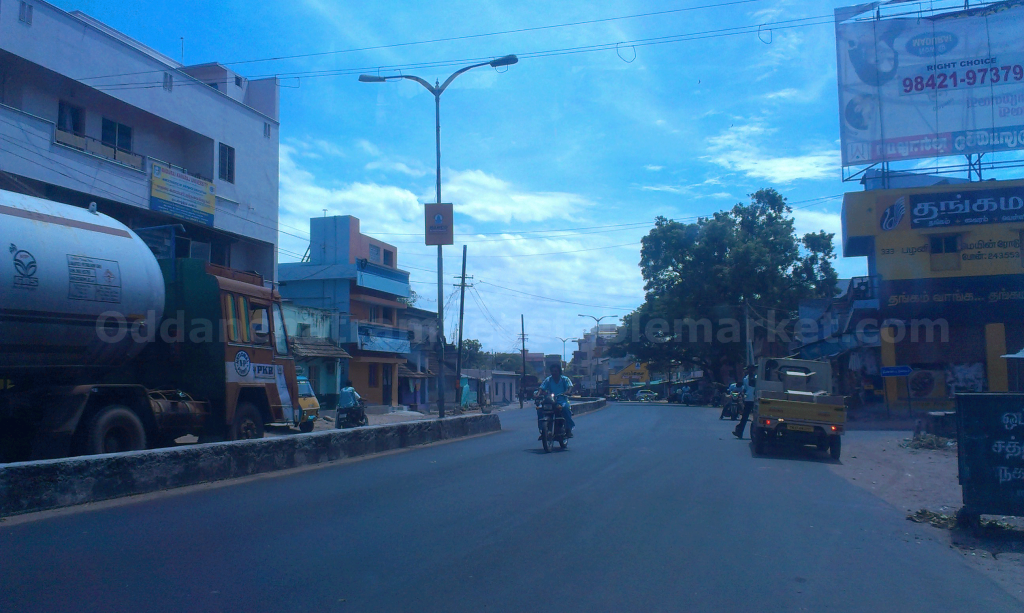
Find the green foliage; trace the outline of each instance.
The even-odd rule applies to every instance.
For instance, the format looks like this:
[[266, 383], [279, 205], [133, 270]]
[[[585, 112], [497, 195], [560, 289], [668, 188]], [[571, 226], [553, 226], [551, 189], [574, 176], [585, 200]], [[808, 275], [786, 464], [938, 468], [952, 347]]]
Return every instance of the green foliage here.
[[[797, 310], [800, 300], [835, 296], [837, 275], [832, 263], [835, 257], [832, 234], [821, 231], [797, 239], [790, 207], [779, 192], [768, 187], [750, 195], [750, 204], [737, 204], [731, 209], [693, 223], [680, 223], [658, 216], [654, 227], [642, 241], [640, 268], [645, 281], [646, 301], [624, 319], [623, 341], [614, 346], [613, 355], [631, 354], [659, 369], [680, 365], [701, 367], [714, 374], [720, 364], [742, 364], [745, 354], [745, 332], [743, 328], [743, 304], [749, 304], [754, 312], [762, 316], [773, 309], [782, 320]], [[678, 325], [685, 320], [696, 323], [706, 319], [710, 327], [694, 324]], [[753, 335], [765, 335], [764, 328], [753, 328]]]

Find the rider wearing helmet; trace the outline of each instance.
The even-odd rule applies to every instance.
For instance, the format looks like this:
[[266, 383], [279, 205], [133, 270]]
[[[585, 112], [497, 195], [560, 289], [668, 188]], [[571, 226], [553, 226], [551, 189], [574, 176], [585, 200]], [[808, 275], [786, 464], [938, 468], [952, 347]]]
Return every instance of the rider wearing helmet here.
[[[540, 391], [545, 391], [554, 395], [556, 404], [561, 407], [569, 439], [573, 436], [572, 431], [575, 425], [573, 420], [569, 402], [567, 397], [573, 386], [572, 380], [562, 374], [561, 364], [552, 364], [550, 368], [550, 375], [543, 381], [539, 387]], [[541, 429], [541, 424], [543, 417], [542, 409], [538, 406], [537, 410], [538, 418], [538, 429]]]

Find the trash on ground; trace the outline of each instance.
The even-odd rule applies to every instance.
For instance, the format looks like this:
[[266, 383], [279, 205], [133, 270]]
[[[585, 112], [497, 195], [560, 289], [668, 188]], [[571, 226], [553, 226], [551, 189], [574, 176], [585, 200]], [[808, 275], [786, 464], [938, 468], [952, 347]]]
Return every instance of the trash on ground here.
[[931, 434], [922, 433], [916, 435], [912, 438], [903, 439], [899, 444], [902, 448], [940, 450], [945, 449], [951, 449], [956, 447], [957, 443], [955, 439], [946, 438]]

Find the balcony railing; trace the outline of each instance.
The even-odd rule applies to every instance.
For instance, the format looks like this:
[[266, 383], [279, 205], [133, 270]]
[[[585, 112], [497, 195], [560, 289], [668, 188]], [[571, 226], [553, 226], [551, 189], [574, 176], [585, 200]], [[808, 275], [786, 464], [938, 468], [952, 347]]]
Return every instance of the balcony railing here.
[[60, 144], [84, 151], [130, 166], [140, 171], [144, 169], [144, 157], [134, 153], [108, 145], [97, 139], [55, 128], [54, 141]]
[[411, 352], [410, 335], [409, 331], [390, 326], [351, 319], [342, 319], [339, 326], [339, 342], [343, 344], [355, 344], [359, 350], [393, 353], [406, 354]]

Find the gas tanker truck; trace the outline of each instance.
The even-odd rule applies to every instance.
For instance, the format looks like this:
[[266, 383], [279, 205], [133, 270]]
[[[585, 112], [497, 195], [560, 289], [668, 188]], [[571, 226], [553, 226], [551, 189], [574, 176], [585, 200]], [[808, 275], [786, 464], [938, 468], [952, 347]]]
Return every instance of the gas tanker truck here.
[[239, 271], [195, 259], [158, 259], [136, 232], [99, 212], [0, 190], [0, 256], [7, 261], [0, 264], [0, 462], [145, 449], [167, 445], [186, 433], [212, 440], [262, 438], [265, 424], [296, 425], [303, 431], [311, 431], [317, 410], [299, 407], [294, 357], [290, 354], [278, 292], [266, 286], [260, 274]]

